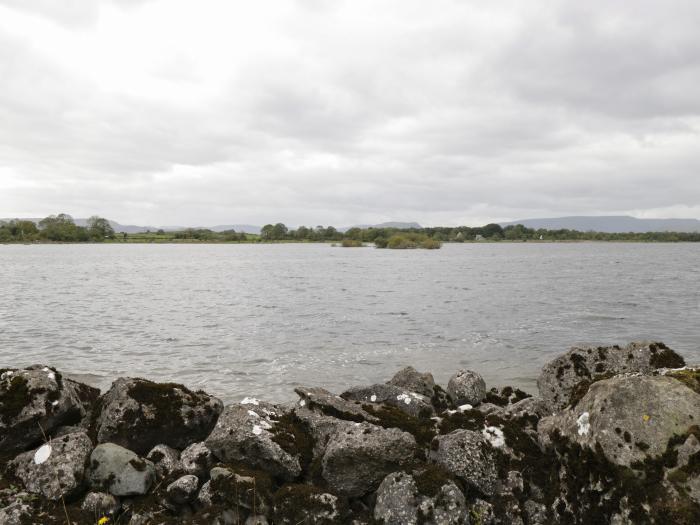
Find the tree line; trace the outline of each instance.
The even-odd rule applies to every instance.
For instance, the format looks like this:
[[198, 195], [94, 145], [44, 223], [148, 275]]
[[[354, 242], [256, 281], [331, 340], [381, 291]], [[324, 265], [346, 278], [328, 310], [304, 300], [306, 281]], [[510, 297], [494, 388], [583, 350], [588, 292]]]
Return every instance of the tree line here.
[[217, 232], [204, 228], [189, 228], [173, 232], [158, 231], [136, 234], [116, 233], [108, 220], [98, 216], [89, 217], [85, 226], [77, 226], [69, 214], [49, 215], [37, 223], [27, 220], [0, 221], [0, 242], [30, 242], [41, 241], [64, 242], [285, 242], [343, 242], [346, 246], [373, 243], [379, 247], [390, 247], [394, 244], [419, 244], [424, 247], [435, 247], [444, 242], [505, 241], [626, 241], [649, 242], [700, 242], [700, 232], [692, 233], [676, 232], [610, 233], [564, 229], [552, 230], [528, 228], [520, 224], [503, 227], [494, 223], [478, 227], [459, 226], [455, 227], [395, 228], [364, 228], [354, 227], [342, 232], [332, 226], [300, 227], [292, 229], [281, 223], [263, 225], [259, 236], [233, 230]]

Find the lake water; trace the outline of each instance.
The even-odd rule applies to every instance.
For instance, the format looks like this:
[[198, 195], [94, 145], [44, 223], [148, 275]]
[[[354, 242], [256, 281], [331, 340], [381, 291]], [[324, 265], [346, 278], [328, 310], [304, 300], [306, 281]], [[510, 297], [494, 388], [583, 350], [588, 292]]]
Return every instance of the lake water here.
[[227, 245], [0, 245], [0, 367], [47, 363], [104, 389], [118, 376], [138, 376], [158, 380], [172, 380], [213, 393], [230, 402], [252, 394], [274, 402], [292, 399], [294, 385], [311, 384], [339, 392], [351, 385], [385, 381], [407, 364], [429, 371], [443, 384], [458, 367], [479, 370], [490, 386], [511, 384], [533, 392], [540, 366], [576, 343], [612, 344], [644, 339], [662, 340], [692, 361], [700, 360], [700, 244], [614, 244], [610, 243], [514, 244], [449, 244], [436, 251], [398, 251], [367, 248], [346, 249], [317, 244]]

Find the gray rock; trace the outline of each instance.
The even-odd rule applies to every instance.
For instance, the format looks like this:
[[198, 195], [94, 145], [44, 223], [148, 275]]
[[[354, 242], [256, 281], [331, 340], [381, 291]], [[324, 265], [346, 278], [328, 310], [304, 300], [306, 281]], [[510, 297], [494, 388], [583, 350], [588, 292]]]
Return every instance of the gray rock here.
[[203, 484], [197, 497], [197, 501], [201, 507], [207, 508], [212, 507], [228, 509], [237, 509], [241, 508], [251, 510], [255, 508], [257, 512], [267, 513], [270, 507], [271, 494], [269, 477], [261, 476], [259, 472], [247, 472], [243, 471], [237, 472], [230, 468], [215, 467], [210, 473], [210, 480]]
[[413, 464], [416, 450], [416, 442], [412, 435], [394, 428], [387, 429], [367, 423], [358, 423], [337, 432], [331, 437], [322, 460], [322, 475], [335, 493], [350, 497], [361, 496], [377, 488], [387, 474]]
[[528, 525], [548, 525], [550, 521], [547, 514], [547, 507], [544, 505], [531, 500], [526, 500], [523, 506], [525, 515], [527, 516], [527, 521]]
[[450, 396], [457, 406], [464, 404], [477, 405], [486, 397], [486, 386], [482, 377], [476, 372], [469, 370], [459, 370], [450, 378], [447, 388], [447, 392]]
[[29, 523], [33, 523], [33, 512], [31, 507], [27, 504], [21, 501], [16, 501], [5, 507], [0, 510], [0, 525], [24, 525]]
[[81, 510], [97, 517], [107, 516], [116, 513], [121, 507], [119, 502], [113, 495], [102, 492], [90, 492], [85, 497], [81, 505]]
[[162, 444], [158, 444], [147, 454], [146, 458], [154, 464], [158, 477], [162, 478], [174, 473], [182, 470], [182, 465], [180, 461], [180, 452], [173, 448]]
[[625, 373], [636, 373], [649, 374], [660, 368], [675, 368], [684, 366], [683, 359], [662, 343], [642, 342], [634, 342], [624, 347], [616, 346], [602, 347], [573, 347], [565, 354], [544, 365], [537, 382], [540, 395], [551, 412], [563, 409], [576, 401], [593, 381]]
[[539, 419], [549, 414], [548, 408], [545, 402], [539, 397], [530, 397], [514, 403], [507, 405], [502, 409], [503, 416], [509, 419], [520, 419], [533, 416]]
[[53, 430], [60, 426], [77, 424], [87, 416], [99, 394], [99, 390], [63, 377], [61, 373], [52, 368], [36, 365], [22, 370], [18, 369], [3, 370], [0, 374], [0, 449], [5, 455], [20, 452], [39, 445], [44, 439], [44, 433], [48, 436], [53, 435]]
[[181, 505], [194, 500], [197, 495], [199, 486], [199, 479], [194, 475], [189, 474], [179, 478], [166, 487], [166, 493], [168, 500], [176, 504]]
[[155, 468], [151, 462], [143, 459], [133, 452], [113, 443], [105, 443], [97, 446], [93, 451], [90, 457], [90, 483], [93, 489], [106, 491], [115, 496], [130, 496], [146, 494], [150, 488], [155, 478]]
[[252, 515], [254, 516], [249, 516], [246, 520], [244, 525], [268, 525], [268, 522], [266, 517], [262, 515]]
[[541, 440], [545, 445], [549, 443], [549, 435], [556, 429], [571, 442], [594, 449], [599, 445], [608, 460], [619, 465], [629, 466], [634, 462], [661, 455], [666, 450], [669, 439], [675, 435], [686, 433], [690, 427], [700, 421], [700, 395], [669, 376], [618, 376], [593, 383], [586, 394], [573, 409], [569, 409], [540, 421], [538, 428]]
[[257, 468], [288, 480], [294, 480], [301, 472], [299, 458], [287, 452], [277, 443], [273, 440], [275, 421], [267, 414], [271, 409], [266, 404], [254, 405], [235, 404], [227, 406], [221, 415], [214, 429], [204, 443], [221, 461], [229, 462], [233, 461], [240, 462], [253, 468]]
[[321, 413], [309, 409], [305, 406], [295, 408], [295, 414], [304, 424], [311, 435], [314, 445], [313, 453], [314, 459], [322, 457], [325, 452], [326, 446], [331, 436], [340, 429], [354, 425], [354, 423], [329, 416], [326, 416]]
[[351, 388], [342, 393], [341, 397], [349, 401], [358, 401], [363, 404], [384, 404], [398, 408], [404, 412], [414, 417], [429, 417], [433, 415], [434, 410], [429, 398], [420, 394], [393, 385], [383, 384], [377, 384], [365, 387], [360, 386]]
[[437, 437], [434, 443], [435, 450], [431, 450], [431, 459], [481, 493], [488, 496], [493, 495], [496, 489], [497, 475], [495, 467], [495, 458], [492, 446], [487, 441], [481, 433], [468, 430], [456, 430], [448, 434]]
[[198, 477], [203, 477], [211, 468], [215, 461], [212, 451], [202, 442], [194, 443], [183, 450], [180, 456], [180, 461], [182, 468], [185, 473], [194, 475]]
[[435, 382], [431, 372], [421, 373], [411, 366], [407, 366], [396, 373], [388, 383], [389, 384], [426, 396], [429, 398], [433, 396], [434, 392]]
[[29, 451], [18, 456], [10, 463], [10, 467], [18, 478], [21, 479], [27, 491], [41, 495], [48, 499], [54, 500], [75, 495], [82, 490], [85, 479], [85, 469], [92, 450], [92, 443], [85, 432], [76, 432], [53, 440], [48, 444], [43, 445], [35, 451]]
[[484, 500], [478, 498], [469, 506], [469, 523], [472, 525], [492, 525], [496, 523], [496, 519], [494, 509], [492, 504]]
[[102, 411], [97, 421], [98, 435], [98, 443], [112, 442], [130, 449], [139, 454], [145, 454], [158, 444], [164, 444], [181, 450], [192, 443], [205, 439], [214, 426], [223, 406], [220, 400], [203, 392], [194, 392], [181, 385], [169, 383], [156, 383], [140, 379], [120, 378], [113, 383], [109, 391], [104, 395]]
[[274, 516], [273, 523], [281, 525], [297, 525], [301, 523], [305, 524], [328, 525], [343, 522], [341, 504], [337, 496], [324, 492], [320, 489], [311, 485], [303, 484], [287, 484], [275, 494]]
[[359, 422], [366, 421], [372, 423], [377, 423], [379, 419], [362, 409], [360, 402], [348, 401], [322, 388], [308, 387], [297, 387], [294, 392], [301, 398], [297, 405], [300, 407], [305, 407], [329, 416], [348, 421]]

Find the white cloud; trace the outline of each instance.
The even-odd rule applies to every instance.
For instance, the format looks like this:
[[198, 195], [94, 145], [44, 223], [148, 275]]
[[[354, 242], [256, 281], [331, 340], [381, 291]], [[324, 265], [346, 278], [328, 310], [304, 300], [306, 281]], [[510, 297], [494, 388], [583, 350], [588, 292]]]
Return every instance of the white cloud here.
[[122, 222], [158, 224], [260, 223], [280, 220], [292, 224], [348, 224], [387, 220], [417, 220], [426, 224], [477, 224], [489, 221], [562, 214], [632, 213], [642, 216], [697, 216], [700, 113], [700, 41], [696, 37], [700, 8], [691, 1], [620, 3], [521, 2], [391, 1], [378, 3], [367, 0], [258, 2], [245, 4], [212, 0], [194, 3], [182, 0], [25, 2], [0, 0], [0, 211], [0, 216], [41, 215], [64, 211], [79, 216], [101, 213]]

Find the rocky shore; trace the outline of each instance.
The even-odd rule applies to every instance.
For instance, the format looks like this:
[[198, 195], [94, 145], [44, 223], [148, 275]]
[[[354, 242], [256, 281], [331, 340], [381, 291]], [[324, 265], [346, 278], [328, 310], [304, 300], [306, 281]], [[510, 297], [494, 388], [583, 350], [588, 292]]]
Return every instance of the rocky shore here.
[[295, 388], [298, 400], [285, 406], [249, 398], [225, 407], [216, 397], [172, 383], [156, 383], [137, 378], [119, 378], [106, 393], [72, 380], [46, 365], [0, 370], [0, 525], [69, 523], [142, 525], [149, 524], [445, 524], [700, 524], [700, 368], [687, 367], [682, 357], [661, 343], [642, 342], [619, 347], [574, 348], [546, 365], [538, 380], [538, 396], [510, 388], [489, 389], [476, 371], [457, 370], [443, 390], [430, 375], [407, 366], [384, 384], [352, 387], [338, 395], [313, 386]]

